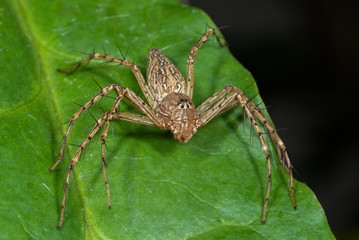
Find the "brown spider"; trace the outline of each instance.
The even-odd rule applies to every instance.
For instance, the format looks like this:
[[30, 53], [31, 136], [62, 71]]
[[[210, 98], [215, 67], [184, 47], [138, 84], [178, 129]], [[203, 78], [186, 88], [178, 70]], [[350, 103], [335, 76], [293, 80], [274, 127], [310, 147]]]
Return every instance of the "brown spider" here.
[[[296, 208], [293, 183], [292, 168], [285, 146], [270, 122], [260, 109], [245, 96], [243, 91], [233, 86], [226, 86], [202, 103], [199, 107], [195, 108], [192, 99], [193, 94], [194, 68], [195, 56], [199, 49], [209, 36], [214, 35], [221, 46], [225, 46], [220, 41], [213, 28], [209, 28], [190, 52], [187, 61], [187, 82], [170, 60], [158, 48], [153, 48], [149, 51], [147, 73], [147, 82], [144, 78], [139, 68], [129, 60], [112, 57], [106, 54], [94, 53], [89, 56], [67, 71], [58, 70], [66, 74], [72, 73], [86, 62], [94, 58], [103, 59], [130, 67], [135, 76], [148, 103], [147, 104], [131, 90], [118, 84], [112, 84], [104, 88], [93, 98], [79, 109], [72, 117], [64, 137], [58, 161], [50, 168], [51, 173], [62, 159], [67, 139], [74, 123], [84, 111], [114, 89], [117, 95], [114, 105], [110, 111], [102, 114], [87, 137], [79, 147], [71, 161], [65, 182], [60, 219], [58, 225], [60, 229], [63, 221], [66, 199], [66, 195], [71, 173], [85, 147], [105, 123], [101, 138], [101, 158], [104, 177], [107, 190], [108, 205], [111, 209], [110, 194], [105, 168], [105, 159], [104, 148], [110, 121], [114, 119], [130, 121], [136, 123], [158, 127], [172, 132], [176, 140], [182, 143], [187, 143], [196, 132], [198, 128], [205, 125], [215, 116], [237, 105], [241, 105], [258, 135], [265, 155], [268, 172], [268, 178], [262, 216], [263, 224], [266, 218], [266, 212], [271, 186], [271, 170], [269, 150], [257, 121], [258, 120], [262, 123], [269, 133], [276, 146], [280, 163], [289, 174], [290, 186], [290, 192], [294, 209]], [[124, 97], [146, 115], [141, 115], [116, 111]]]

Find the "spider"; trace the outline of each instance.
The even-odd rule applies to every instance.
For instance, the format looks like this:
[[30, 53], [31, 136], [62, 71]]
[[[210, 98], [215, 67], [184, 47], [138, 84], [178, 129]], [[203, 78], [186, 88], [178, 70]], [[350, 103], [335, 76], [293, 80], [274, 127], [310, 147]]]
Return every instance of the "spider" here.
[[[112, 84], [104, 88], [96, 95], [79, 109], [72, 117], [64, 137], [58, 160], [50, 169], [51, 173], [62, 159], [68, 136], [75, 122], [83, 112], [114, 89], [117, 96], [114, 104], [111, 110], [103, 114], [98, 118], [94, 127], [79, 147], [72, 159], [66, 177], [62, 202], [61, 214], [59, 219], [58, 228], [61, 228], [63, 222], [68, 186], [73, 169], [85, 147], [104, 124], [101, 138], [101, 161], [107, 193], [108, 206], [111, 210], [110, 192], [106, 174], [104, 148], [110, 122], [114, 119], [123, 120], [145, 125], [152, 126], [171, 131], [175, 139], [182, 143], [187, 143], [199, 128], [207, 124], [212, 118], [225, 111], [236, 106], [241, 105], [258, 135], [265, 155], [268, 174], [268, 178], [261, 220], [265, 224], [267, 206], [269, 198], [271, 185], [271, 170], [269, 150], [261, 129], [258, 124], [258, 120], [266, 128], [275, 144], [279, 157], [279, 161], [289, 175], [290, 193], [294, 209], [296, 209], [296, 203], [294, 195], [292, 168], [286, 147], [269, 120], [257, 106], [248, 98], [244, 95], [243, 91], [234, 86], [226, 86], [209, 98], [196, 108], [192, 100], [194, 80], [194, 69], [195, 55], [210, 35], [214, 35], [220, 46], [224, 47], [214, 29], [210, 27], [202, 36], [190, 52], [187, 61], [187, 77], [186, 82], [182, 75], [170, 60], [158, 48], [152, 48], [148, 54], [147, 82], [138, 67], [126, 59], [122, 59], [99, 53], [93, 53], [67, 71], [63, 70], [58, 71], [67, 74], [71, 74], [82, 65], [92, 59], [103, 59], [130, 67], [148, 103], [144, 101], [131, 90], [118, 84]], [[124, 97], [145, 115], [142, 115], [118, 111], [119, 106]]]

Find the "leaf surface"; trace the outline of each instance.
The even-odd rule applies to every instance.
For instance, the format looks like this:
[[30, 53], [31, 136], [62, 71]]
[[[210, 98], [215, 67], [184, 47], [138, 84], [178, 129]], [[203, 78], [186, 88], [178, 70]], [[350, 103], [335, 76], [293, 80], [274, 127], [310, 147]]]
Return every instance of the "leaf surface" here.
[[[2, 239], [219, 239], [334, 239], [322, 209], [315, 196], [307, 186], [296, 181], [295, 186], [298, 209], [293, 211], [288, 190], [288, 175], [277, 162], [276, 153], [272, 150], [273, 182], [266, 224], [260, 222], [267, 179], [263, 151], [257, 137], [251, 134], [250, 122], [243, 123], [243, 110], [238, 107], [216, 117], [185, 145], [176, 142], [171, 134], [160, 129], [122, 121], [111, 124], [107, 144], [107, 174], [111, 190], [112, 210], [108, 210], [100, 157], [100, 142], [98, 137], [93, 139], [76, 165], [70, 183], [63, 227], [59, 232], [56, 227], [60, 212], [64, 183], [70, 159], [94, 125], [94, 118], [111, 109], [114, 99], [107, 96], [80, 117], [71, 133], [63, 161], [51, 175], [48, 170], [57, 158], [68, 122], [79, 107], [91, 99], [99, 90], [96, 82], [103, 87], [113, 82], [129, 88], [143, 97], [135, 78], [130, 69], [126, 67], [94, 61], [69, 76], [56, 72], [57, 68], [69, 68], [84, 57], [80, 52], [103, 52], [120, 57], [117, 46], [124, 52], [129, 48], [127, 58], [137, 64], [145, 75], [148, 51], [153, 47], [160, 48], [185, 76], [187, 56], [193, 45], [205, 31], [206, 25], [214, 26], [209, 17], [198, 9], [186, 6], [175, 0], [93, 1], [59, 1], [3, 0], [0, 9], [0, 82], [0, 133], [1, 190], [0, 195], [0, 230]], [[238, 63], [226, 48], [220, 48], [213, 38], [196, 54], [194, 102], [197, 106], [224, 86], [233, 85], [245, 90], [250, 99], [259, 93], [251, 74]], [[121, 105], [120, 110], [138, 113], [128, 102]], [[253, 101], [257, 103], [262, 102], [258, 95]]]

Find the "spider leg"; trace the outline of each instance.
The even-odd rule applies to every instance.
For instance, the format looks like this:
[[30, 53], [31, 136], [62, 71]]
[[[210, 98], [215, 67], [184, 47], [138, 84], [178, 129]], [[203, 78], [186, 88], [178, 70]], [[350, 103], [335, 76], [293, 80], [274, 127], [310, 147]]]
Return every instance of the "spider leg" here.
[[[118, 119], [122, 119], [147, 125], [156, 126], [160, 127], [160, 123], [153, 111], [149, 108], [142, 99], [137, 96], [134, 92], [127, 88], [121, 88], [118, 84], [115, 89], [117, 93], [117, 97], [115, 102], [111, 110], [108, 114], [108, 117], [105, 124], [104, 129], [101, 136], [101, 156], [103, 172], [107, 191], [108, 205], [109, 209], [111, 209], [110, 192], [105, 167], [105, 156], [104, 149], [106, 142], [107, 135], [110, 122], [114, 117]], [[122, 100], [124, 96], [127, 99], [133, 104], [140, 110], [148, 116], [143, 116], [135, 114], [127, 113], [117, 113], [116, 111]], [[153, 122], [150, 125], [149, 122]], [[127, 118], [122, 117], [126, 116]]]
[[[221, 104], [223, 107], [224, 105], [226, 106], [230, 103], [225, 98], [225, 96], [231, 91], [225, 87], [210, 97], [204, 102], [199, 106], [197, 108], [197, 112], [201, 117], [202, 119], [206, 119], [205, 122], [205, 124], [209, 121], [215, 116], [219, 114], [219, 112], [218, 112], [215, 114], [210, 118], [209, 119], [209, 115], [207, 112], [217, 103], [221, 100], [224, 101], [226, 101], [226, 104]], [[232, 96], [230, 100], [233, 102], [235, 102], [235, 106], [239, 104], [239, 102]], [[204, 115], [207, 113], [206, 118]], [[219, 108], [220, 111], [223, 108]]]
[[109, 126], [110, 122], [112, 119], [113, 113], [116, 113], [116, 110], [121, 102], [123, 98], [123, 96], [122, 91], [121, 93], [122, 88], [116, 88], [117, 96], [115, 103], [113, 107], [109, 113], [108, 112], [108, 117], [105, 124], [104, 129], [101, 136], [101, 156], [102, 166], [104, 177], [107, 193], [108, 205], [109, 209], [111, 209], [110, 192], [109, 186], [106, 173], [105, 155], [104, 152], [105, 143]]
[[68, 70], [60, 70], [60, 69], [57, 71], [67, 74], [71, 74], [81, 66], [87, 62], [93, 59], [104, 59], [110, 62], [114, 62], [131, 68], [132, 71], [135, 76], [140, 87], [144, 95], [151, 107], [153, 107], [156, 103], [155, 98], [154, 98], [149, 90], [148, 86], [139, 68], [135, 64], [131, 62], [126, 59], [122, 59], [110, 56], [110, 55], [98, 53], [93, 53]]
[[265, 154], [267, 167], [268, 173], [268, 178], [266, 190], [266, 194], [264, 202], [263, 210], [262, 215], [262, 223], [265, 223], [267, 206], [270, 194], [271, 182], [272, 182], [271, 177], [271, 168], [269, 150], [267, 145], [264, 139], [263, 134], [254, 117], [250, 109], [247, 104], [248, 99], [244, 98], [239, 94], [238, 93], [237, 97], [245, 111], [256, 131], [260, 139], [262, 146], [264, 154]]
[[279, 161], [284, 168], [289, 174], [290, 193], [291, 195], [293, 208], [296, 209], [296, 201], [294, 195], [294, 187], [293, 178], [292, 167], [287, 150], [283, 142], [274, 128], [270, 122], [265, 116], [261, 110], [252, 102], [247, 99], [242, 92], [242, 96], [246, 98], [247, 100], [247, 104], [249, 108], [257, 118], [265, 127], [267, 129], [276, 145], [277, 151], [279, 157]]
[[[110, 122], [113, 118], [125, 120], [143, 124], [153, 126], [162, 127], [162, 123], [151, 108], [139, 97], [134, 92], [127, 88], [123, 88], [119, 85], [113, 84], [104, 88], [100, 92], [73, 115], [65, 135], [60, 154], [59, 160], [51, 167], [50, 171], [52, 171], [62, 159], [64, 148], [66, 144], [66, 141], [74, 123], [79, 118], [80, 114], [92, 105], [92, 104], [100, 99], [112, 90], [115, 90], [117, 94], [116, 100], [110, 112], [105, 113], [97, 120], [96, 124], [87, 137], [79, 147], [72, 159], [70, 164], [65, 183], [64, 192], [62, 202], [62, 208], [58, 226], [60, 229], [63, 221], [66, 202], [66, 197], [68, 186], [73, 169], [77, 162], [83, 150], [93, 137], [99, 130], [104, 123], [105, 123], [104, 129], [101, 138], [101, 159], [105, 183], [107, 191], [108, 205], [111, 209], [110, 192], [105, 167], [105, 156], [104, 151], [105, 143]], [[145, 116], [128, 113], [117, 113], [116, 110], [124, 97], [130, 101], [133, 105], [147, 115]]]
[[[266, 127], [271, 135], [272, 139], [275, 141], [278, 155], [279, 161], [289, 174], [291, 170], [290, 163], [285, 159], [287, 165], [284, 164], [283, 158], [286, 159], [284, 151], [285, 147], [282, 141], [279, 137], [277, 133], [266, 118], [257, 105], [253, 104], [250, 100], [247, 100], [249, 107], [253, 109], [254, 113]], [[204, 102], [197, 108], [197, 113], [201, 116], [205, 114], [213, 105], [223, 98], [229, 98], [230, 96], [226, 96], [230, 90], [229, 91], [228, 87], [222, 89], [218, 92], [209, 98]], [[216, 114], [211, 113], [212, 117], [213, 117], [223, 112], [227, 111], [227, 110], [240, 104], [237, 98], [232, 97], [230, 99], [230, 101], [222, 102], [221, 107], [215, 112]], [[240, 93], [244, 96], [243, 92]], [[209, 121], [211, 118], [206, 120]]]
[[[126, 120], [131, 121], [135, 120], [138, 123], [142, 123], [146, 121], [144, 120], [147, 120], [146, 125], [148, 125], [148, 121], [150, 121], [152, 126], [157, 126], [148, 117], [129, 113], [117, 113], [116, 110], [121, 102], [125, 94], [130, 101], [134, 99], [138, 101], [137, 96], [127, 95], [126, 93], [130, 91], [129, 89], [125, 88], [116, 88], [116, 93], [117, 91], [118, 96], [113, 107], [109, 113], [101, 137], [101, 156], [103, 172], [107, 191], [108, 205], [109, 209], [111, 209], [110, 192], [105, 167], [106, 167], [105, 162], [105, 156], [104, 149], [106, 142], [107, 134], [110, 122], [114, 116], [121, 116], [119, 115], [126, 116], [127, 114], [127, 119], [123, 118], [122, 119]], [[143, 121], [137, 121], [141, 119]], [[117, 117], [115, 117], [119, 119], [121, 118]]]
[[[142, 118], [147, 120], [149, 119], [153, 122], [152, 126], [156, 126], [160, 128], [163, 128], [163, 120], [157, 116], [155, 112], [138, 96], [133, 91], [128, 88], [124, 88], [123, 87], [122, 92], [125, 98], [130, 101], [133, 105], [146, 115], [147, 116]], [[141, 121], [139, 121], [131, 119], [130, 121], [141, 123]], [[129, 117], [130, 116], [135, 116], [132, 114], [128, 114], [125, 116]], [[144, 125], [149, 125], [148, 123]], [[121, 115], [124, 116], [126, 115]], [[136, 115], [139, 116], [141, 115]]]
[[83, 112], [90, 107], [97, 101], [99, 100], [111, 91], [117, 86], [119, 86], [120, 85], [113, 84], [101, 89], [101, 90], [97, 95], [81, 107], [72, 117], [69, 124], [63, 140], [59, 156], [59, 158], [55, 164], [51, 167], [49, 171], [52, 172], [63, 158], [64, 151], [69, 133], [70, 133], [75, 121], [76, 121]]
[[189, 54], [187, 62], [187, 74], [186, 89], [185, 93], [192, 99], [193, 95], [194, 77], [194, 66], [195, 56], [199, 49], [207, 39], [209, 37], [213, 34], [216, 38], [217, 41], [220, 45], [222, 47], [226, 46], [226, 44], [222, 44], [218, 36], [213, 28], [209, 28], [202, 36], [201, 38], [193, 48]]
[[280, 162], [285, 169], [289, 173], [290, 191], [293, 206], [296, 210], [296, 202], [294, 196], [294, 188], [293, 183], [292, 168], [286, 148], [283, 142], [280, 138], [272, 125], [259, 108], [245, 96], [241, 90], [233, 86], [227, 86], [208, 99], [197, 108], [197, 111], [200, 116], [202, 122], [202, 126], [208, 123], [212, 118], [230, 108], [241, 104], [246, 114], [249, 118], [260, 139], [264, 153], [266, 157], [266, 162], [268, 170], [268, 179], [266, 191], [266, 195], [263, 208], [262, 221], [264, 224], [266, 217], [266, 210], [270, 193], [271, 181], [271, 171], [269, 150], [263, 136], [263, 132], [258, 125], [255, 117], [261, 122], [268, 131], [276, 146], [278, 153]]
[[99, 130], [105, 121], [109, 114], [105, 113], [97, 120], [96, 124], [83, 142], [79, 147], [77, 151], [73, 157], [71, 161], [67, 175], [65, 182], [62, 204], [61, 213], [58, 225], [58, 228], [62, 228], [61, 227], [63, 220], [66, 202], [66, 196], [70, 179], [71, 174], [73, 171], [73, 169], [77, 162], [82, 152], [85, 147]]
[[130, 113], [124, 112], [116, 112], [118, 113], [113, 113], [112, 116], [113, 119], [124, 120], [128, 121], [145, 125], [152, 126], [156, 126], [156, 124], [152, 121], [147, 116]]

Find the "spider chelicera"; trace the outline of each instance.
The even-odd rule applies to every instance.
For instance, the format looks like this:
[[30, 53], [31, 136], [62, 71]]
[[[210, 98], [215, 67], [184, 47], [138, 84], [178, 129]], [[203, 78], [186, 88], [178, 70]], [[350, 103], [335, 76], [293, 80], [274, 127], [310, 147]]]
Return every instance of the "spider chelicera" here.
[[[114, 119], [123, 120], [146, 125], [158, 127], [172, 132], [175, 139], [182, 143], [187, 143], [200, 127], [204, 126], [213, 118], [219, 114], [233, 107], [241, 105], [258, 135], [265, 155], [268, 174], [268, 179], [262, 215], [262, 222], [265, 223], [267, 206], [270, 193], [271, 181], [271, 170], [269, 150], [262, 131], [257, 122], [258, 121], [266, 128], [276, 146], [280, 163], [289, 174], [290, 190], [293, 207], [296, 208], [293, 183], [292, 168], [286, 147], [269, 120], [253, 102], [244, 95], [243, 91], [234, 86], [227, 86], [216, 93], [196, 108], [193, 103], [194, 66], [195, 56], [199, 49], [210, 35], [214, 35], [221, 46], [220, 39], [213, 28], [209, 28], [193, 48], [189, 54], [187, 62], [187, 77], [186, 82], [182, 75], [170, 60], [158, 48], [152, 48], [149, 53], [147, 71], [147, 82], [143, 76], [139, 68], [133, 63], [125, 59], [121, 59], [100, 53], [93, 53], [84, 59], [68, 71], [58, 70], [66, 74], [71, 74], [83, 64], [95, 58], [117, 63], [130, 67], [135, 76], [148, 104], [139, 97], [131, 90], [118, 84], [112, 84], [104, 88], [88, 102], [81, 107], [72, 117], [64, 137], [58, 160], [51, 168], [51, 173], [62, 159], [67, 139], [74, 123], [84, 111], [111, 91], [115, 91], [117, 95], [115, 102], [111, 110], [103, 114], [97, 119], [96, 124], [76, 152], [71, 161], [65, 182], [60, 219], [57, 228], [61, 228], [64, 216], [67, 189], [72, 171], [85, 147], [104, 124], [101, 138], [101, 155], [103, 172], [107, 191], [108, 207], [111, 208], [110, 193], [105, 168], [105, 159], [104, 148], [110, 122]], [[145, 115], [141, 115], [125, 112], [119, 112], [118, 108], [124, 97]]]

